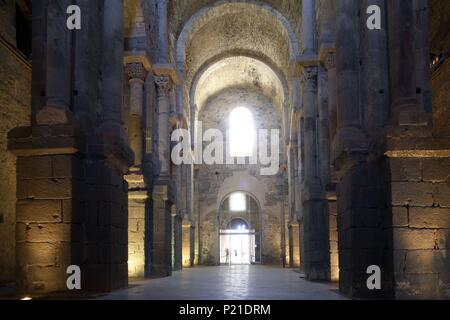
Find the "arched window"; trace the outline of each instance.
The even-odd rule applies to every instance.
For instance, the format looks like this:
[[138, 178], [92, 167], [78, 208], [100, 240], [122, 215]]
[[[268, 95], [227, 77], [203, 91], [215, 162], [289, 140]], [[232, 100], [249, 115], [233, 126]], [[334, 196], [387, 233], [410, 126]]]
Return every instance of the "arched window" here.
[[255, 130], [253, 121], [253, 117], [249, 109], [242, 107], [237, 107], [231, 112], [230, 119], [230, 156], [235, 157], [253, 157], [253, 152], [255, 140]]
[[247, 222], [244, 220], [240, 218], [234, 218], [229, 222], [227, 226], [227, 230], [249, 230], [249, 226]]
[[229, 198], [229, 203], [230, 211], [243, 211], [247, 210], [247, 205], [246, 196], [244, 193], [240, 192], [236, 192], [236, 193], [231, 194]]

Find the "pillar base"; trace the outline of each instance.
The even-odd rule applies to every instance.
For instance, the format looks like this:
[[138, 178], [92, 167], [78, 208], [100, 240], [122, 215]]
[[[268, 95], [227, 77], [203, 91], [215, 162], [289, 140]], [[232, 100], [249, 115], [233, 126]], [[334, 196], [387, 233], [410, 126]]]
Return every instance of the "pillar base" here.
[[152, 227], [152, 246], [150, 256], [151, 265], [150, 272], [151, 277], [166, 277], [172, 275], [172, 221], [171, 210], [172, 202], [169, 201], [170, 194], [170, 186], [163, 184], [159, 180], [159, 184], [153, 186], [151, 223]]

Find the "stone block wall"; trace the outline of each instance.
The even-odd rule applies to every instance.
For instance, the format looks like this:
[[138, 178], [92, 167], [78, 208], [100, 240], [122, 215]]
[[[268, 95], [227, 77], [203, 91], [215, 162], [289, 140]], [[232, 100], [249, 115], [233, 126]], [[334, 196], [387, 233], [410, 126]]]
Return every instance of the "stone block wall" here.
[[329, 230], [330, 252], [330, 277], [331, 281], [338, 281], [339, 277], [339, 272], [338, 249], [338, 238], [337, 215], [337, 204], [335, 199], [329, 199], [328, 202], [329, 224]]
[[69, 265], [82, 265], [83, 233], [80, 203], [73, 198], [75, 185], [81, 176], [81, 165], [80, 160], [73, 156], [57, 156], [19, 157], [17, 163], [17, 215], [16, 232], [17, 274], [18, 286], [25, 291], [54, 291], [66, 287], [66, 270]]
[[145, 241], [146, 219], [145, 220], [146, 207], [141, 203], [130, 200], [128, 211], [128, 266], [129, 268], [128, 273], [130, 277], [143, 277], [145, 274]]
[[48, 155], [42, 156], [19, 157], [17, 168], [17, 222], [16, 227], [17, 279], [20, 290], [31, 293], [66, 291], [67, 267], [75, 264], [81, 268], [82, 290], [109, 291], [127, 285], [127, 262], [128, 258], [127, 237], [127, 185], [121, 175], [112, 170], [102, 161], [85, 161], [74, 155]]
[[[14, 128], [18, 126], [27, 126], [30, 122], [31, 84], [31, 70], [29, 64], [23, 60], [13, 47], [1, 42], [0, 47], [0, 152], [0, 178], [0, 252], [3, 252], [0, 256], [0, 285], [4, 283], [13, 282], [15, 277], [15, 229], [16, 213], [15, 209], [16, 197], [16, 157], [7, 150], [7, 133]], [[7, 19], [0, 18], [1, 23], [7, 23]], [[0, 31], [5, 31], [1, 25]]]
[[[388, 256], [389, 246], [389, 229], [384, 227], [389, 215], [387, 207], [389, 186], [387, 180], [383, 164], [362, 164], [351, 168], [341, 180], [337, 188], [337, 201], [338, 213], [337, 217], [338, 229], [339, 265], [339, 277], [340, 291], [350, 296], [369, 298], [389, 298], [392, 292], [392, 285], [391, 264]], [[381, 284], [382, 290], [368, 290], [367, 285], [367, 268], [372, 265], [379, 266], [382, 272]]]
[[392, 210], [393, 268], [395, 279], [395, 294], [397, 299], [431, 298], [450, 299], [450, 261], [449, 257], [450, 229], [450, 158], [391, 158], [390, 163], [392, 186], [391, 196]]
[[16, 24], [15, 17], [16, 12], [15, 9], [15, 0], [5, 0], [0, 3], [0, 36], [5, 39], [11, 44], [16, 44], [16, 27], [15, 22]]

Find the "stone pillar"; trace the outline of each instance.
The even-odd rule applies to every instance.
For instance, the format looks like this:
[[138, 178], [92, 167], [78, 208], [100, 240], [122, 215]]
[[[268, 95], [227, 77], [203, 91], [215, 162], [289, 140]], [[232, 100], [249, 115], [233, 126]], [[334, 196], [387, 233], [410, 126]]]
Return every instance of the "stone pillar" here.
[[103, 22], [103, 37], [102, 50], [103, 56], [101, 64], [101, 78], [102, 86], [100, 94], [100, 98], [102, 109], [102, 127], [101, 132], [108, 135], [112, 132], [125, 138], [122, 122], [123, 77], [124, 38], [123, 33], [124, 22], [123, 19], [123, 0], [110, 0], [104, 3]]
[[162, 64], [167, 64], [169, 56], [169, 48], [168, 25], [167, 15], [168, 5], [168, 0], [156, 0], [157, 25], [158, 39], [157, 49], [158, 53], [158, 57], [157, 61]]
[[289, 245], [290, 267], [293, 268], [299, 268], [300, 266], [300, 231], [298, 222], [291, 222], [289, 225]]
[[[147, 263], [148, 265], [147, 259], [148, 241], [146, 241], [148, 236], [148, 220], [146, 211], [146, 204], [148, 197], [146, 192], [129, 191], [128, 196], [128, 273], [129, 277], [143, 278], [147, 275], [146, 271]], [[128, 184], [135, 184], [135, 181], [131, 181], [127, 178]]]
[[315, 27], [315, 8], [316, 4], [314, 0], [302, 1], [302, 29], [303, 49], [299, 61], [301, 68], [301, 87], [303, 102], [303, 118], [299, 126], [303, 132], [303, 162], [298, 167], [304, 167], [304, 178], [302, 187], [304, 191], [303, 198], [303, 207], [302, 234], [304, 255], [302, 256], [303, 266], [307, 279], [312, 280], [329, 280], [329, 252], [328, 229], [328, 220], [326, 216], [326, 208], [324, 200], [324, 191], [320, 179], [320, 172], [318, 158], [318, 131], [317, 126], [318, 104], [317, 100], [318, 72], [318, 57], [314, 39]]
[[[360, 79], [364, 65], [359, 64], [361, 49], [359, 45], [360, 33], [358, 13], [364, 7], [363, 3], [349, 0], [335, 1], [337, 14], [336, 21], [336, 54], [337, 92], [337, 132], [335, 140], [334, 159], [335, 168], [338, 174], [339, 182], [337, 188], [337, 207], [339, 258], [339, 285], [340, 291], [353, 297], [372, 298], [389, 297], [390, 292], [389, 267], [384, 251], [387, 244], [386, 232], [383, 228], [383, 222], [386, 217], [386, 187], [384, 162], [376, 158], [376, 152], [370, 157], [370, 141], [363, 128], [362, 121], [362, 109], [366, 107], [361, 104]], [[372, 265], [377, 265], [382, 269], [382, 290], [368, 290], [367, 285], [367, 268]], [[364, 23], [360, 28], [366, 28]]]
[[74, 264], [81, 265], [83, 261], [82, 251], [82, 213], [79, 209], [82, 202], [74, 196], [77, 188], [75, 182], [82, 179], [82, 161], [75, 155], [85, 147], [80, 132], [76, 130], [71, 111], [71, 69], [72, 53], [71, 33], [65, 28], [58, 27], [60, 23], [64, 25], [64, 5], [69, 1], [63, 1], [61, 6], [49, 1], [33, 1], [33, 54], [31, 127], [13, 129], [8, 135], [8, 149], [17, 156], [16, 181], [17, 181], [16, 224], [16, 284], [19, 291], [31, 296], [35, 293], [42, 293], [67, 290], [66, 282], [67, 278], [66, 271], [68, 266]]
[[182, 240], [183, 223], [182, 218], [178, 213], [178, 208], [175, 206], [173, 206], [172, 217], [172, 231], [173, 235], [172, 252], [173, 262], [172, 260], [173, 271], [178, 271], [182, 269], [182, 251], [183, 247]]
[[154, 276], [169, 276], [172, 272], [172, 225], [171, 206], [176, 204], [175, 198], [175, 185], [171, 175], [170, 146], [170, 130], [172, 126], [170, 122], [171, 104], [171, 93], [173, 85], [177, 85], [178, 80], [175, 68], [168, 63], [169, 59], [169, 45], [167, 18], [167, 0], [156, 0], [157, 24], [157, 64], [153, 65], [153, 69], [154, 79], [157, 91], [157, 103], [156, 107], [157, 121], [157, 148], [156, 152], [158, 161], [156, 173], [157, 178], [154, 183], [153, 190], [152, 226], [153, 230], [152, 235], [152, 247], [150, 260], [152, 265], [150, 273]]
[[170, 276], [172, 273], [172, 219], [171, 208], [172, 204], [169, 200], [169, 187], [166, 185], [155, 185], [153, 190], [152, 225], [153, 230], [152, 233], [152, 244], [150, 260], [151, 262], [151, 276], [160, 277]]
[[330, 185], [331, 181], [330, 147], [331, 143], [330, 142], [329, 118], [328, 105], [328, 84], [326, 71], [321, 65], [318, 70], [318, 128], [319, 152], [320, 156], [318, 158], [320, 169], [320, 177], [322, 188], [325, 188]]
[[432, 107], [432, 93], [430, 63], [429, 27], [429, 9], [428, 0], [414, 0], [415, 24], [415, 61], [416, 71], [415, 69], [416, 77], [416, 92], [419, 103], [421, 107], [428, 115], [431, 118], [433, 112]]
[[367, 151], [367, 140], [361, 127], [361, 112], [359, 104], [358, 83], [358, 49], [357, 45], [358, 33], [356, 19], [359, 3], [352, 1], [344, 0], [346, 1], [336, 1], [336, 52], [337, 94], [337, 132], [335, 144], [335, 158], [342, 153], [363, 152]]
[[363, 27], [362, 31], [364, 40], [362, 44], [364, 63], [362, 67], [361, 88], [363, 88], [364, 95], [367, 100], [365, 106], [365, 127], [372, 139], [378, 139], [388, 119], [389, 113], [389, 67], [387, 42], [388, 38], [386, 26], [386, 1], [382, 0], [364, 0], [362, 7], [367, 7], [370, 5], [376, 5], [381, 8], [382, 26], [381, 30], [369, 30]]
[[303, 47], [302, 54], [303, 58], [307, 58], [308, 61], [313, 61], [317, 59], [317, 54], [314, 40], [315, 30], [315, 21], [316, 17], [315, 14], [316, 0], [303, 0], [302, 3], [302, 34], [302, 43]]
[[337, 212], [336, 191], [335, 190], [327, 192], [327, 201], [329, 221], [329, 230], [330, 252], [330, 280], [336, 282], [339, 280], [339, 262], [338, 239]]
[[[33, 45], [37, 57], [33, 61], [33, 103], [31, 128], [18, 128], [9, 133], [9, 148], [18, 156], [17, 231], [17, 272], [18, 288], [29, 294], [67, 290], [67, 266], [72, 265], [81, 266], [82, 290], [107, 291], [127, 285], [127, 184], [122, 177], [131, 164], [132, 154], [120, 133], [120, 124], [122, 73], [121, 39], [122, 23], [122, 2], [109, 1], [105, 14], [104, 29], [99, 32], [103, 35], [103, 44], [95, 37], [91, 38], [94, 48], [102, 46], [115, 54], [102, 57], [103, 64], [93, 66], [93, 78], [90, 86], [77, 87], [81, 96], [100, 94], [103, 115], [113, 112], [109, 122], [101, 128], [98, 135], [92, 134], [96, 128], [85, 125], [82, 131], [69, 111], [72, 99], [72, 82], [79, 83], [83, 78], [83, 74], [71, 71], [72, 63], [79, 65], [84, 56], [75, 56], [76, 62], [68, 58], [75, 50], [65, 31], [65, 9], [69, 2], [37, 1], [33, 3], [33, 29], [36, 33]], [[105, 87], [119, 88], [112, 100], [104, 91]], [[92, 10], [85, 21], [98, 21], [97, 10]], [[89, 35], [83, 34], [77, 39], [82, 44]], [[79, 32], [90, 32], [88, 27]], [[96, 120], [97, 115], [89, 115]], [[102, 73], [103, 79], [97, 78]]]
[[130, 140], [130, 146], [135, 155], [134, 166], [138, 167], [142, 164], [144, 148], [144, 144], [143, 120], [144, 87], [144, 85], [147, 71], [142, 63], [138, 62], [134, 62], [126, 64], [126, 71], [130, 80], [129, 79], [130, 89], [130, 122], [128, 135]]
[[428, 123], [428, 118], [417, 98], [416, 87], [415, 42], [414, 9], [414, 1], [408, 0], [399, 0], [397, 1], [388, 1], [389, 50], [390, 68], [391, 95], [392, 99], [391, 112], [391, 121], [393, 125], [408, 126], [426, 126]]
[[317, 139], [318, 135], [317, 128], [317, 67], [312, 66], [303, 68], [302, 86], [304, 111], [304, 121], [305, 125], [304, 134], [304, 169], [305, 175], [303, 187], [304, 191], [304, 197], [303, 201], [304, 207], [304, 232], [303, 237], [305, 245], [304, 260], [304, 268], [307, 278], [311, 280], [328, 280], [329, 276], [329, 254], [328, 231], [328, 222], [324, 197], [324, 192], [320, 181], [317, 154]]
[[299, 191], [299, 195], [298, 195], [300, 211], [298, 213], [300, 245], [300, 271], [303, 272], [305, 271], [305, 265], [304, 261], [305, 253], [305, 237], [304, 239], [305, 229], [304, 218], [306, 213], [305, 212], [304, 202], [305, 196], [305, 191], [303, 187], [305, 178], [304, 161], [305, 146], [304, 143], [304, 121], [303, 117], [299, 117], [298, 124], [299, 124], [298, 129], [297, 135], [298, 135], [297, 139], [298, 143], [297, 162], [298, 179], [297, 184]]
[[72, 71], [73, 56], [72, 55], [72, 41], [73, 33], [64, 27], [66, 23], [66, 8], [71, 4], [69, 0], [64, 0], [56, 5], [49, 1], [40, 1], [37, 3], [33, 3], [33, 67], [37, 67], [33, 74], [33, 110], [32, 123], [40, 125], [44, 125], [67, 124], [73, 120], [73, 116], [71, 111]]
[[128, 224], [128, 185], [124, 178], [124, 174], [128, 171], [134, 160], [134, 156], [125, 133], [122, 122], [123, 94], [124, 25], [123, 16], [123, 0], [103, 0], [103, 27], [101, 39], [102, 54], [99, 69], [99, 99], [101, 110], [101, 118], [95, 137], [89, 138], [90, 142], [88, 146], [88, 159], [85, 163], [87, 189], [83, 191], [86, 198], [86, 238], [89, 248], [89, 257], [83, 267], [85, 284], [97, 290], [111, 290], [128, 285], [128, 268], [127, 264], [128, 256], [127, 236]]
[[183, 268], [188, 268], [193, 267], [194, 263], [194, 251], [193, 253], [194, 245], [194, 236], [195, 229], [191, 222], [187, 219], [183, 219], [182, 232], [182, 264]]
[[169, 95], [171, 88], [171, 79], [167, 76], [158, 76], [154, 78], [157, 88], [157, 113], [158, 133], [157, 152], [160, 163], [160, 167], [159, 178], [168, 179], [170, 174], [170, 129], [169, 125], [170, 111], [170, 104]]
[[335, 50], [331, 51], [328, 51], [324, 59], [324, 65], [327, 71], [328, 85], [328, 106], [329, 128], [330, 142], [330, 146], [332, 149], [331, 141], [334, 141], [336, 135], [337, 129], [337, 84], [336, 71]]

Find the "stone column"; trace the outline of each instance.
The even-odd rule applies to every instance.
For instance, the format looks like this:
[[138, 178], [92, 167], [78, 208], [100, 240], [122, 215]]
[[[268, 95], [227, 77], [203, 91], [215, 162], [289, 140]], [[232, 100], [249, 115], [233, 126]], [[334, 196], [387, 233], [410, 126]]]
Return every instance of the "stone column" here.
[[170, 114], [170, 103], [169, 96], [171, 88], [171, 79], [167, 76], [154, 76], [157, 89], [157, 130], [158, 134], [157, 147], [157, 151], [160, 169], [153, 189], [153, 207], [152, 211], [153, 219], [153, 229], [152, 256], [150, 260], [152, 265], [151, 274], [154, 276], [162, 277], [171, 275], [172, 271], [172, 227], [171, 206], [174, 201], [170, 201], [173, 197], [173, 185], [170, 174], [170, 126], [169, 122]]
[[[101, 56], [103, 63], [93, 65], [91, 85], [77, 87], [81, 96], [100, 96], [104, 115], [111, 111], [114, 115], [113, 120], [102, 127], [99, 135], [92, 134], [97, 128], [88, 123], [81, 130], [71, 117], [68, 109], [73, 98], [71, 83], [79, 83], [84, 77], [78, 72], [72, 72], [72, 63], [79, 66], [84, 56], [75, 56], [75, 62], [65, 55], [75, 51], [72, 42], [65, 38], [65, 18], [66, 1], [33, 1], [33, 29], [37, 37], [33, 39], [36, 57], [33, 61], [33, 116], [38, 113], [30, 128], [18, 128], [9, 134], [9, 147], [18, 157], [17, 180], [17, 261], [18, 288], [29, 294], [67, 290], [67, 266], [79, 265], [82, 273], [82, 289], [88, 291], [107, 291], [127, 285], [127, 186], [122, 174], [128, 170], [132, 157], [125, 141], [120, 139], [120, 115], [122, 95], [120, 89], [115, 95], [116, 100], [112, 100], [102, 89], [121, 88], [123, 75], [121, 49], [123, 45], [121, 20], [122, 12], [121, 2], [109, 1], [105, 14], [104, 30], [95, 31], [104, 37], [91, 37], [92, 47], [108, 47], [114, 56]], [[84, 42], [90, 33], [89, 28], [80, 29], [79, 44]], [[85, 21], [98, 21], [98, 10], [91, 10]], [[101, 9], [104, 3], [100, 3], [95, 9]], [[95, 114], [92, 119], [99, 120]], [[112, 12], [120, 13], [115, 17]]]
[[[384, 165], [382, 159], [377, 158], [377, 153], [370, 148], [370, 141], [362, 122], [362, 110], [367, 107], [361, 101], [368, 81], [359, 80], [363, 77], [367, 59], [360, 64], [360, 57], [366, 55], [364, 46], [360, 43], [361, 33], [368, 29], [358, 16], [358, 12], [363, 12], [364, 2], [345, 0], [335, 2], [337, 14], [336, 21], [336, 49], [337, 97], [337, 132], [335, 140], [334, 163], [339, 179], [337, 187], [337, 213], [339, 256], [339, 290], [353, 297], [373, 298], [388, 297], [389, 287], [389, 266], [384, 256], [387, 243], [383, 226], [383, 221], [386, 217], [386, 191]], [[368, 290], [367, 285], [367, 268], [372, 265], [377, 265], [383, 270], [382, 277], [382, 290]], [[330, 210], [330, 219], [333, 224], [334, 204], [329, 200]], [[382, 44], [370, 39], [369, 43], [373, 49]], [[374, 50], [368, 54], [378, 56], [378, 52]], [[381, 108], [377, 111], [382, 112], [382, 106], [376, 106]], [[335, 197], [330, 193], [330, 199]], [[330, 227], [332, 234], [334, 228]], [[362, 28], [357, 28], [360, 23]]]
[[307, 278], [311, 280], [329, 280], [329, 256], [328, 223], [324, 198], [324, 191], [321, 184], [318, 157], [318, 131], [317, 126], [318, 104], [317, 100], [318, 72], [318, 56], [314, 40], [315, 26], [315, 8], [316, 4], [314, 0], [304, 0], [302, 4], [302, 28], [303, 50], [300, 57], [301, 73], [301, 83], [303, 103], [303, 120], [299, 127], [303, 126], [304, 162], [300, 165], [304, 166], [304, 178], [302, 186], [304, 190], [303, 199], [304, 211], [302, 225], [304, 249], [303, 266]]
[[153, 189], [152, 225], [152, 238], [150, 258], [151, 264], [151, 275], [157, 277], [164, 277], [172, 275], [172, 215], [171, 208], [172, 204], [169, 200], [170, 191], [168, 185], [155, 185]]
[[[88, 160], [85, 164], [85, 168], [87, 184], [86, 189], [82, 191], [86, 199], [86, 235], [86, 240], [89, 245], [90, 255], [83, 268], [84, 282], [98, 290], [113, 289], [128, 285], [128, 268], [127, 264], [128, 256], [127, 236], [128, 222], [128, 184], [124, 179], [124, 175], [133, 163], [134, 157], [124, 130], [122, 120], [123, 98], [123, 79], [124, 39], [123, 0], [104, 0], [102, 5], [103, 19], [102, 23], [103, 27], [100, 39], [102, 55], [98, 72], [99, 76], [99, 99], [101, 110], [100, 122], [94, 140], [88, 146]], [[109, 253], [102, 256], [95, 256], [96, 251]]]
[[415, 46], [416, 86], [418, 90], [416, 92], [418, 96], [419, 103], [421, 107], [428, 115], [431, 119], [433, 113], [432, 106], [431, 80], [430, 61], [429, 28], [429, 11], [428, 0], [414, 0], [415, 24]]
[[171, 274], [172, 270], [172, 225], [171, 206], [175, 204], [175, 187], [173, 179], [171, 175], [170, 146], [170, 130], [172, 126], [170, 122], [171, 102], [171, 93], [173, 86], [178, 83], [177, 75], [174, 67], [168, 63], [169, 59], [168, 43], [167, 6], [168, 0], [156, 0], [157, 20], [157, 64], [153, 65], [153, 69], [154, 79], [157, 91], [157, 103], [156, 107], [157, 119], [157, 154], [158, 162], [157, 177], [153, 189], [153, 206], [152, 211], [153, 227], [153, 237], [151, 259], [152, 268], [151, 273], [155, 276], [167, 276]]
[[168, 2], [167, 0], [157, 0], [156, 2], [157, 22], [158, 42], [157, 46], [158, 56], [157, 60], [159, 63], [166, 64], [168, 63], [169, 51], [168, 38], [169, 40], [168, 33], [168, 22], [167, 18]]
[[[300, 205], [299, 202], [299, 194], [301, 191], [298, 187], [298, 164], [297, 149], [298, 149], [296, 137], [289, 144], [287, 156], [288, 154], [289, 182], [289, 223], [288, 227], [289, 235], [289, 266], [292, 268], [300, 268], [300, 248], [299, 244], [300, 236], [299, 232], [298, 213]], [[294, 135], [296, 135], [295, 131]]]
[[302, 55], [305, 59], [306, 56], [310, 62], [317, 58], [317, 54], [315, 45], [314, 41], [315, 27], [315, 14], [316, 0], [303, 0], [302, 3], [302, 44], [303, 46]]
[[337, 84], [337, 132], [335, 144], [335, 158], [344, 152], [348, 154], [356, 152], [364, 152], [368, 149], [366, 138], [361, 127], [361, 112], [359, 104], [358, 83], [359, 79], [358, 74], [358, 64], [359, 60], [357, 42], [358, 44], [358, 32], [356, 20], [359, 3], [348, 0], [336, 1], [336, 62]]
[[171, 88], [171, 81], [169, 77], [165, 76], [155, 76], [155, 81], [157, 88], [157, 102], [158, 136], [157, 151], [160, 164], [160, 170], [159, 174], [160, 178], [169, 179], [170, 161], [170, 129], [169, 125], [170, 111], [170, 104], [169, 95]]
[[191, 222], [187, 219], [183, 219], [182, 234], [182, 264], [183, 268], [188, 268], [193, 267], [194, 259], [194, 254], [193, 250], [194, 246], [194, 236], [195, 229]]
[[330, 147], [329, 113], [328, 110], [328, 84], [326, 71], [321, 65], [318, 70], [318, 127], [319, 149], [320, 156], [318, 158], [320, 170], [320, 176], [322, 188], [326, 189], [330, 185], [331, 181]]
[[33, 74], [33, 108], [35, 117], [32, 117], [32, 121], [39, 125], [46, 125], [67, 124], [73, 120], [73, 115], [71, 111], [72, 72], [71, 67], [73, 62], [72, 49], [72, 41], [73, 33], [66, 28], [66, 8], [71, 4], [69, 0], [64, 0], [55, 5], [50, 1], [40, 1], [37, 3], [33, 3], [33, 67], [37, 67]]
[[391, 121], [393, 125], [408, 126], [426, 126], [428, 123], [428, 118], [417, 98], [416, 87], [415, 42], [414, 9], [414, 1], [408, 0], [398, 0], [396, 1], [388, 1], [389, 50], [390, 66], [391, 94], [392, 99], [391, 112]]
[[366, 8], [370, 5], [378, 5], [381, 9], [381, 30], [370, 30], [366, 28], [361, 29], [364, 41], [362, 42], [363, 58], [365, 62], [362, 67], [361, 87], [364, 93], [364, 98], [366, 99], [364, 116], [365, 120], [364, 126], [372, 139], [378, 139], [388, 119], [389, 113], [389, 67], [387, 41], [388, 37], [386, 27], [386, 20], [387, 14], [386, 1], [382, 0], [364, 0], [361, 7]]
[[[324, 66], [327, 71], [328, 87], [328, 108], [329, 130], [330, 152], [330, 165], [332, 165], [332, 159], [331, 155], [334, 154], [334, 144], [331, 142], [335, 140], [337, 129], [337, 82], [336, 69], [335, 52], [333, 49], [332, 51], [328, 51], [324, 59]], [[334, 177], [335, 173], [333, 169], [331, 180], [334, 181]]]
[[16, 283], [18, 291], [28, 295], [67, 290], [66, 268], [71, 264], [81, 265], [83, 261], [82, 252], [82, 212], [80, 208], [81, 202], [77, 197], [77, 182], [82, 179], [82, 161], [75, 154], [84, 152], [85, 147], [80, 132], [75, 128], [71, 109], [71, 76], [72, 49], [71, 33], [60, 25], [65, 25], [65, 8], [69, 1], [58, 3], [51, 1], [33, 1], [33, 28], [32, 95], [31, 126], [15, 128], [8, 135], [8, 149], [17, 156], [16, 179], [17, 183], [16, 196], [16, 212], [15, 227], [16, 243], [15, 247]]
[[306, 277], [311, 280], [328, 280], [329, 276], [329, 254], [328, 231], [328, 222], [326, 208], [324, 200], [324, 192], [320, 181], [317, 154], [317, 139], [318, 135], [316, 122], [317, 116], [317, 67], [312, 66], [303, 68], [302, 86], [304, 111], [304, 148], [305, 152], [304, 159], [304, 169], [305, 175], [303, 187], [304, 191], [304, 197], [303, 201], [305, 213], [304, 214], [304, 231], [305, 255], [303, 260], [305, 269]]
[[299, 117], [298, 121], [297, 140], [298, 145], [297, 158], [297, 167], [298, 175], [296, 184], [299, 190], [299, 194], [298, 196], [300, 209], [298, 213], [299, 231], [300, 257], [300, 271], [303, 272], [305, 271], [305, 265], [304, 261], [305, 255], [305, 229], [304, 218], [306, 213], [304, 203], [305, 195], [305, 191], [303, 187], [305, 178], [304, 161], [304, 155], [305, 151], [304, 138], [305, 136], [304, 131], [304, 121], [303, 117]]
[[183, 258], [182, 255], [183, 245], [182, 240], [183, 242], [183, 234], [182, 236], [183, 228], [183, 223], [182, 218], [179, 214], [179, 209], [175, 207], [172, 213], [172, 219], [173, 225], [172, 223], [173, 241], [172, 249], [173, 251], [173, 271], [178, 271], [182, 269]]
[[111, 130], [124, 137], [124, 131], [122, 125], [123, 70], [124, 44], [123, 28], [124, 26], [123, 15], [123, 0], [109, 0], [104, 2], [103, 23], [103, 43], [102, 47], [103, 57], [101, 65], [102, 76], [102, 86], [100, 94], [100, 98], [102, 109], [102, 132]]
[[130, 89], [130, 122], [128, 135], [130, 140], [130, 146], [135, 155], [134, 165], [138, 167], [142, 164], [144, 148], [144, 144], [143, 120], [144, 87], [144, 83], [147, 71], [142, 63], [136, 62], [126, 64], [126, 71], [130, 80], [129, 79]]

